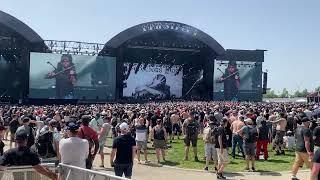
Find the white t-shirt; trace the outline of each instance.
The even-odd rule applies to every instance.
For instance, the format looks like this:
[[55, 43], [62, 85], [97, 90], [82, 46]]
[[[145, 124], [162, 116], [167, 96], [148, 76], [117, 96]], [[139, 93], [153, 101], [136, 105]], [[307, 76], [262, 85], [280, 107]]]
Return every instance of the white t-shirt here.
[[295, 145], [295, 140], [294, 136], [284, 136], [283, 139], [286, 145], [286, 148], [289, 149], [293, 149]]
[[59, 151], [61, 155], [61, 163], [65, 164], [79, 167], [84, 168], [86, 168], [86, 163], [85, 163], [87, 156], [88, 158], [89, 150], [89, 144], [87, 140], [76, 137], [73, 137], [69, 138], [60, 140], [59, 147]]

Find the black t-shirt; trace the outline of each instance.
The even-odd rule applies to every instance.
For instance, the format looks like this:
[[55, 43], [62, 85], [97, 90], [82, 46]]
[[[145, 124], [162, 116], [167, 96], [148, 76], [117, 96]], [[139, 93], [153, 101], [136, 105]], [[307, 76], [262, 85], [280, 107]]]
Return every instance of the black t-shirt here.
[[4, 145], [3, 141], [0, 140], [0, 156], [2, 156], [4, 152], [4, 151], [5, 143]]
[[[320, 163], [320, 149], [318, 149], [315, 153], [313, 158], [313, 162], [316, 163]], [[318, 175], [318, 180], [320, 180], [320, 172]]]
[[258, 139], [261, 140], [269, 140], [269, 129], [266, 125], [264, 126], [259, 127], [259, 135]]
[[216, 136], [216, 141], [215, 148], [220, 148], [219, 140], [219, 136], [222, 136], [222, 139], [223, 149], [226, 149], [227, 145], [227, 141], [226, 132], [225, 128], [220, 126], [219, 128], [218, 126], [218, 132]]
[[310, 151], [313, 151], [313, 139], [311, 131], [309, 128], [307, 128], [300, 126], [297, 130], [296, 136], [297, 140], [296, 145], [296, 151], [299, 152], [307, 152], [305, 145], [304, 138], [305, 137], [309, 137], [310, 139]]
[[319, 146], [320, 148], [320, 126], [319, 126], [315, 128], [313, 132], [313, 136], [315, 137], [314, 142], [315, 146]]
[[121, 135], [114, 139], [112, 147], [113, 149], [117, 149], [115, 163], [118, 164], [131, 164], [133, 163], [132, 154], [132, 147], [137, 145], [136, 144], [135, 139], [129, 135]]
[[157, 119], [160, 119], [160, 117], [156, 115], [153, 115], [151, 118], [151, 126], [152, 128], [156, 126], [156, 123]]
[[16, 119], [14, 120], [12, 120], [9, 124], [9, 126], [10, 132], [14, 134], [17, 130], [20, 125], [18, 120]]
[[32, 166], [39, 165], [40, 163], [40, 159], [37, 153], [31, 150], [30, 148], [26, 147], [22, 147], [20, 148], [14, 148], [7, 151], [4, 154], [0, 159], [0, 165], [5, 166], [26, 166], [30, 165]]

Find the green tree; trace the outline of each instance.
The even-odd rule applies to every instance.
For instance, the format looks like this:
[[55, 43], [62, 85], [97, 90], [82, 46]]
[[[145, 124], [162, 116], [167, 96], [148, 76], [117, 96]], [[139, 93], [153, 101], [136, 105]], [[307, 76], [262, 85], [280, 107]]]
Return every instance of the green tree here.
[[268, 90], [266, 94], [265, 93], [264, 98], [278, 98], [279, 97], [275, 92], [274, 90]]
[[320, 91], [320, 87], [319, 85], [316, 89], [315, 87], [315, 91], [318, 92]]
[[282, 93], [280, 95], [281, 98], [288, 98], [290, 96], [289, 92], [285, 87], [282, 91]]
[[301, 97], [306, 97], [309, 93], [307, 89], [304, 89], [301, 93]]
[[293, 97], [302, 97], [302, 92], [301, 92], [298, 90], [294, 92]]

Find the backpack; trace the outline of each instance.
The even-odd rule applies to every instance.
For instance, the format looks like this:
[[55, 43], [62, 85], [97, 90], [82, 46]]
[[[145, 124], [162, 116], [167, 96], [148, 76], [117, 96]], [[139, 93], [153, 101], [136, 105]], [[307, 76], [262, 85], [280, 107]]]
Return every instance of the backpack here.
[[47, 131], [42, 133], [41, 133], [37, 139], [36, 144], [35, 144], [39, 155], [41, 156], [39, 157], [49, 158], [56, 157], [57, 154], [56, 153], [53, 146], [53, 133], [49, 131]]
[[194, 137], [195, 136], [197, 132], [197, 128], [198, 128], [196, 123], [194, 122], [190, 123], [189, 122], [186, 129], [186, 133], [188, 137]]
[[248, 125], [248, 137], [245, 138], [245, 142], [250, 143], [255, 143], [257, 140], [258, 132], [257, 134], [257, 129], [252, 127], [249, 127]]
[[206, 140], [205, 141], [211, 144], [216, 144], [216, 137], [218, 134], [218, 128], [216, 127], [212, 128], [211, 130], [211, 127], [206, 137]]

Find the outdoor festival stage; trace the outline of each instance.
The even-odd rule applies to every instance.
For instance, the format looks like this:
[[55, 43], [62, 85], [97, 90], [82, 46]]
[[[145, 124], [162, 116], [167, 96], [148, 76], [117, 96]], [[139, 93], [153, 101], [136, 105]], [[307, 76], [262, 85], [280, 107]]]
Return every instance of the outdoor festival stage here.
[[0, 52], [1, 56], [0, 65], [0, 99], [8, 99], [28, 103], [61, 103], [133, 101], [178, 99], [249, 101], [261, 101], [263, 92], [267, 89], [267, 74], [262, 71], [265, 50], [241, 50], [225, 49], [211, 36], [196, 28], [182, 23], [166, 21], [157, 21], [140, 24], [127, 29], [119, 33], [104, 44], [67, 41], [44, 40], [29, 27], [17, 19], [5, 13], [0, 10]]

